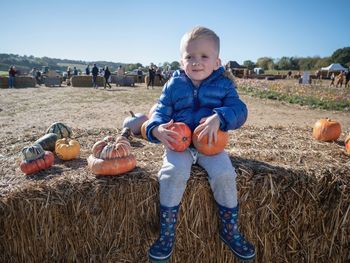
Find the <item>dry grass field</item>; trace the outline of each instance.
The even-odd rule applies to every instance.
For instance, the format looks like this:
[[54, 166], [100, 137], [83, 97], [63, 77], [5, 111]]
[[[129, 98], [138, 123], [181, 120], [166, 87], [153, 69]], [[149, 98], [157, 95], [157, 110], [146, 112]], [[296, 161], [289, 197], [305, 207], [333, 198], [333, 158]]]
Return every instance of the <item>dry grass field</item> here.
[[[160, 95], [161, 87], [147, 90], [143, 84], [132, 87], [115, 87], [106, 90], [102, 89], [63, 87], [52, 88], [42, 87], [22, 89], [0, 89], [0, 262], [147, 262], [147, 249], [157, 235], [158, 197], [156, 175], [162, 161], [162, 146], [149, 143], [139, 137], [134, 136], [130, 142], [137, 159], [137, 166], [132, 172], [116, 178], [97, 177], [89, 171], [86, 160], [94, 143], [107, 135], [120, 135], [122, 123], [130, 111], [147, 113]], [[241, 208], [240, 223], [242, 230], [257, 247], [257, 262], [346, 262], [350, 260], [350, 189], [350, 156], [345, 153], [343, 140], [350, 131], [350, 113], [312, 109], [275, 101], [256, 99], [243, 94], [241, 98], [247, 103], [249, 110], [248, 122], [240, 129], [230, 132], [230, 140], [227, 148], [238, 173], [237, 181]], [[175, 250], [171, 262], [237, 262], [231, 253], [219, 240], [217, 233], [218, 229], [217, 212], [204, 171], [195, 165], [182, 203]], [[57, 121], [63, 122], [72, 128], [74, 136], [81, 144], [80, 159], [63, 162], [56, 157], [54, 166], [33, 176], [26, 176], [19, 170], [20, 152], [24, 146], [28, 146], [45, 133], [50, 124]], [[314, 121], [325, 117], [338, 120], [344, 129], [339, 141], [331, 143], [317, 142], [310, 137]]]

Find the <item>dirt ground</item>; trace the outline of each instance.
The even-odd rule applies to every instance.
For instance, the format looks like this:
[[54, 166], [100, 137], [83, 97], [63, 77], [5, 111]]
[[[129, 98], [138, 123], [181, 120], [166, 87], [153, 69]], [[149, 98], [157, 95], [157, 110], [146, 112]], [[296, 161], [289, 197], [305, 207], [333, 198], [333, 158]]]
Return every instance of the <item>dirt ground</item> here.
[[[129, 115], [129, 110], [146, 114], [151, 107], [156, 101], [161, 91], [161, 87], [156, 87], [152, 90], [147, 90], [143, 84], [139, 84], [135, 87], [117, 87], [113, 84], [112, 89], [101, 89], [66, 87], [58, 87], [50, 88], [46, 87], [19, 89], [0, 89], [0, 139], [4, 140], [7, 136], [36, 129], [46, 129], [53, 122], [60, 121], [72, 127], [84, 129], [99, 128], [121, 128], [124, 119]], [[295, 126], [303, 128], [307, 127], [311, 128], [317, 119], [328, 117], [339, 121], [342, 125], [343, 133], [350, 133], [350, 114], [345, 112], [335, 112], [308, 108], [276, 101], [253, 98], [245, 95], [241, 95], [242, 100], [248, 105], [249, 115], [246, 125], [250, 125], [258, 127], [279, 126]]]

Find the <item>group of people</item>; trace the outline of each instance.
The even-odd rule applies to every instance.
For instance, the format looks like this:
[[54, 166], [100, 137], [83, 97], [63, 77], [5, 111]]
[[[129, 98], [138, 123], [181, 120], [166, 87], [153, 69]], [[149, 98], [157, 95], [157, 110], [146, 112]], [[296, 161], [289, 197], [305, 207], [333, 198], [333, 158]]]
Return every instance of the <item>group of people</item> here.
[[163, 85], [166, 79], [170, 78], [170, 74], [172, 73], [170, 69], [166, 71], [162, 71], [162, 67], [158, 67], [152, 63], [149, 65], [148, 70], [149, 79], [147, 83], [147, 89], [148, 89], [150, 85], [153, 89], [155, 83], [155, 79], [158, 78], [161, 85]]
[[350, 78], [350, 66], [348, 72], [342, 71], [336, 76], [334, 72], [332, 73], [330, 77], [331, 81], [330, 86], [340, 87], [341, 88], [344, 82], [346, 88], [348, 87]]
[[[92, 77], [93, 88], [96, 88], [97, 90], [98, 86], [97, 77], [100, 76], [104, 77], [105, 81], [104, 84], [104, 88], [108, 87], [107, 86], [111, 89], [111, 85], [110, 83], [111, 81], [110, 76], [111, 78], [111, 73], [107, 65], [103, 68], [99, 69], [96, 64], [93, 64], [93, 66], [90, 70], [90, 65], [87, 65], [86, 69], [85, 67], [85, 75], [89, 76], [90, 74]], [[67, 70], [67, 79], [70, 79], [72, 75], [72, 72], [70, 67], [68, 67]], [[79, 75], [79, 73], [75, 66], [73, 70], [73, 75]], [[69, 85], [70, 81], [67, 81], [67, 85]]]

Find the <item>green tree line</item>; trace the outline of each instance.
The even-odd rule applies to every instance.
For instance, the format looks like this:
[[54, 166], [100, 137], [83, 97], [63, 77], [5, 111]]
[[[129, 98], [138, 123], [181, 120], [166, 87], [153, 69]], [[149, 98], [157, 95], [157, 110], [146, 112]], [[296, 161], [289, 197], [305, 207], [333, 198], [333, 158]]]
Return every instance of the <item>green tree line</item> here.
[[322, 58], [318, 56], [314, 57], [284, 57], [276, 59], [269, 57], [263, 57], [259, 58], [256, 62], [249, 60], [244, 61], [243, 65], [252, 70], [255, 67], [260, 67], [266, 70], [317, 70], [322, 67], [326, 67], [332, 63], [339, 63], [346, 67], [350, 67], [350, 47], [345, 47], [336, 50], [330, 57], [324, 57]]

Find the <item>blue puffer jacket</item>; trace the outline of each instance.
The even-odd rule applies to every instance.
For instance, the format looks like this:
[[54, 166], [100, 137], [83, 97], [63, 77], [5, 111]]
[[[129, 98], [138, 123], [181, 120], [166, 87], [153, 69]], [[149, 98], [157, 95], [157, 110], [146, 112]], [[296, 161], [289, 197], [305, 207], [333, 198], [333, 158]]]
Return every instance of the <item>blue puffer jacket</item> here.
[[223, 75], [225, 69], [222, 67], [215, 71], [196, 88], [191, 81], [182, 70], [176, 71], [170, 80], [165, 84], [156, 109], [151, 118], [147, 127], [146, 132], [149, 141], [157, 143], [159, 141], [153, 136], [151, 132], [153, 128], [161, 124], [169, 122], [172, 118], [176, 122], [184, 122], [190, 127], [192, 131], [198, 126], [201, 118], [217, 113], [220, 119], [220, 130], [225, 131], [236, 129], [242, 126], [245, 122], [247, 118], [247, 107], [240, 99], [235, 88], [233, 82]]

